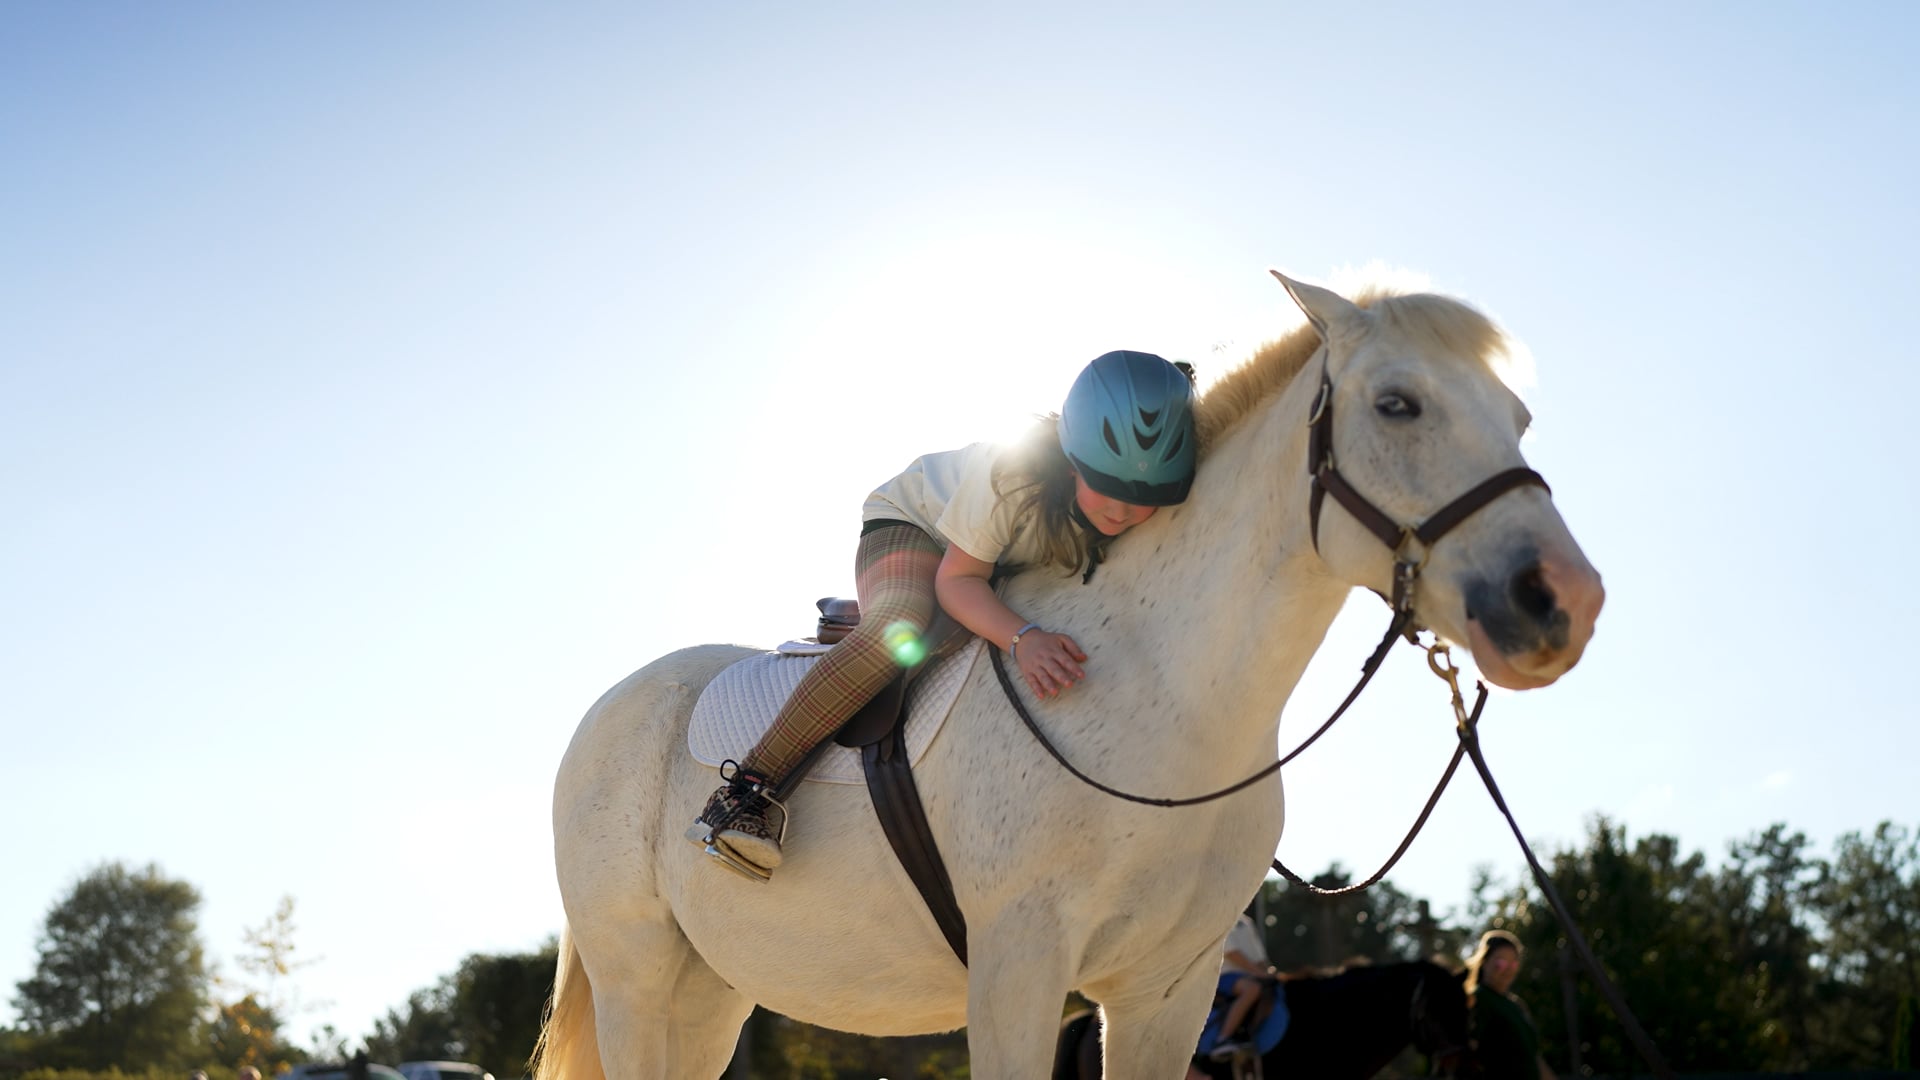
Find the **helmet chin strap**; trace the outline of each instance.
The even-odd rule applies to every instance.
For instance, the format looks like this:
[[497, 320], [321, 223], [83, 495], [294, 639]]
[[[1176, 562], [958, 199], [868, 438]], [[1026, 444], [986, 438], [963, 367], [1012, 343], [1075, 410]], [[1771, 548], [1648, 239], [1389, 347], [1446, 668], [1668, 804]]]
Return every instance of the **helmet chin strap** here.
[[1076, 499], [1070, 503], [1070, 517], [1085, 533], [1088, 546], [1088, 564], [1082, 579], [1083, 584], [1088, 583], [1103, 559], [1105, 550], [1114, 538], [1100, 531], [1085, 514]]

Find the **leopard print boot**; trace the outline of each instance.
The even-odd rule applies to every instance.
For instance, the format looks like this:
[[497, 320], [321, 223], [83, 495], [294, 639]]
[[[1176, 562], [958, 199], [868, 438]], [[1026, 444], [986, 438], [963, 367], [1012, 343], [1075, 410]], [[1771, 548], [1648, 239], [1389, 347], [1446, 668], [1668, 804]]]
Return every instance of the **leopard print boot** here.
[[726, 782], [712, 794], [687, 835], [696, 844], [713, 849], [716, 856], [742, 870], [764, 879], [782, 862], [781, 842], [786, 820], [785, 807], [771, 797], [772, 786], [767, 778], [747, 771], [731, 759], [721, 766], [721, 776]]

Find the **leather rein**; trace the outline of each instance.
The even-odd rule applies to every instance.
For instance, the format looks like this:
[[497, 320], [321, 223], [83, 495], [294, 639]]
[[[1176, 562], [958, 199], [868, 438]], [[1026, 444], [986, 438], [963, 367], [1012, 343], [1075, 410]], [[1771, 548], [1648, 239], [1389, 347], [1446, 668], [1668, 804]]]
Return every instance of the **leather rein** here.
[[[1328, 347], [1322, 344], [1319, 390], [1308, 420], [1309, 440], [1307, 466], [1311, 479], [1309, 502], [1310, 534], [1318, 552], [1318, 522], [1324, 497], [1329, 494], [1394, 553], [1392, 596], [1387, 600], [1393, 612], [1387, 631], [1364, 665], [1359, 679], [1330, 717], [1289, 753], [1242, 780], [1204, 795], [1170, 798], [1136, 795], [1099, 782], [1072, 764], [1045, 735], [1019, 697], [997, 646], [990, 651], [994, 671], [1014, 711], [1048, 754], [1075, 778], [1103, 793], [1132, 803], [1166, 807], [1198, 805], [1223, 798], [1268, 778], [1311, 746], [1348, 710], [1373, 677], [1398, 637], [1419, 645], [1413, 598], [1419, 576], [1435, 543], [1483, 507], [1506, 492], [1524, 486], [1549, 487], [1533, 469], [1518, 467], [1499, 472], [1450, 502], [1417, 526], [1401, 525], [1360, 493], [1338, 470], [1333, 449], [1333, 387], [1328, 368]], [[1456, 769], [1464, 750], [1464, 742], [1454, 755], [1435, 790], [1405, 839], [1381, 869], [1362, 883], [1335, 890], [1322, 889], [1304, 881], [1275, 858], [1273, 867], [1290, 881], [1320, 895], [1339, 895], [1368, 887], [1382, 878], [1405, 852], [1426, 821]], [[1432, 671], [1451, 682], [1453, 669], [1445, 644], [1426, 646]], [[1455, 682], [1453, 699], [1460, 724], [1476, 723], [1485, 699], [1484, 686], [1469, 718]]]

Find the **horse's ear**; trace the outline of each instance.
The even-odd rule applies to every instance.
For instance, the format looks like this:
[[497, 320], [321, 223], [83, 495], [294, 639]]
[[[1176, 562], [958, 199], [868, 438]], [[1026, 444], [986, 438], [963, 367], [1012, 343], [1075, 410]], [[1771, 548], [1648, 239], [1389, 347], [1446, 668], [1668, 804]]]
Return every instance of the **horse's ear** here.
[[1269, 272], [1279, 281], [1303, 312], [1323, 341], [1329, 341], [1344, 328], [1352, 326], [1365, 318], [1361, 308], [1330, 290], [1292, 279], [1273, 268]]

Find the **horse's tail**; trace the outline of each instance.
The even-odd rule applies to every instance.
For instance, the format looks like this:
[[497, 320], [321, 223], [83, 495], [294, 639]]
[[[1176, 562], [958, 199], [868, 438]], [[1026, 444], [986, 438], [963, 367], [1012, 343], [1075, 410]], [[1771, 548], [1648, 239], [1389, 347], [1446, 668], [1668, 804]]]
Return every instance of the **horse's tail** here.
[[605, 1080], [600, 1060], [592, 998], [592, 988], [572, 939], [570, 928], [563, 928], [559, 943], [559, 956], [552, 995], [534, 1052], [533, 1080]]
[[[1084, 1010], [1070, 1015], [1063, 1022], [1057, 1039], [1052, 1080], [1093, 1080], [1099, 1076], [1098, 1028], [1099, 1014], [1094, 1010]], [[1090, 1059], [1083, 1055], [1083, 1042], [1090, 1038], [1095, 1042], [1090, 1060], [1093, 1070], [1090, 1077], [1083, 1066]]]

